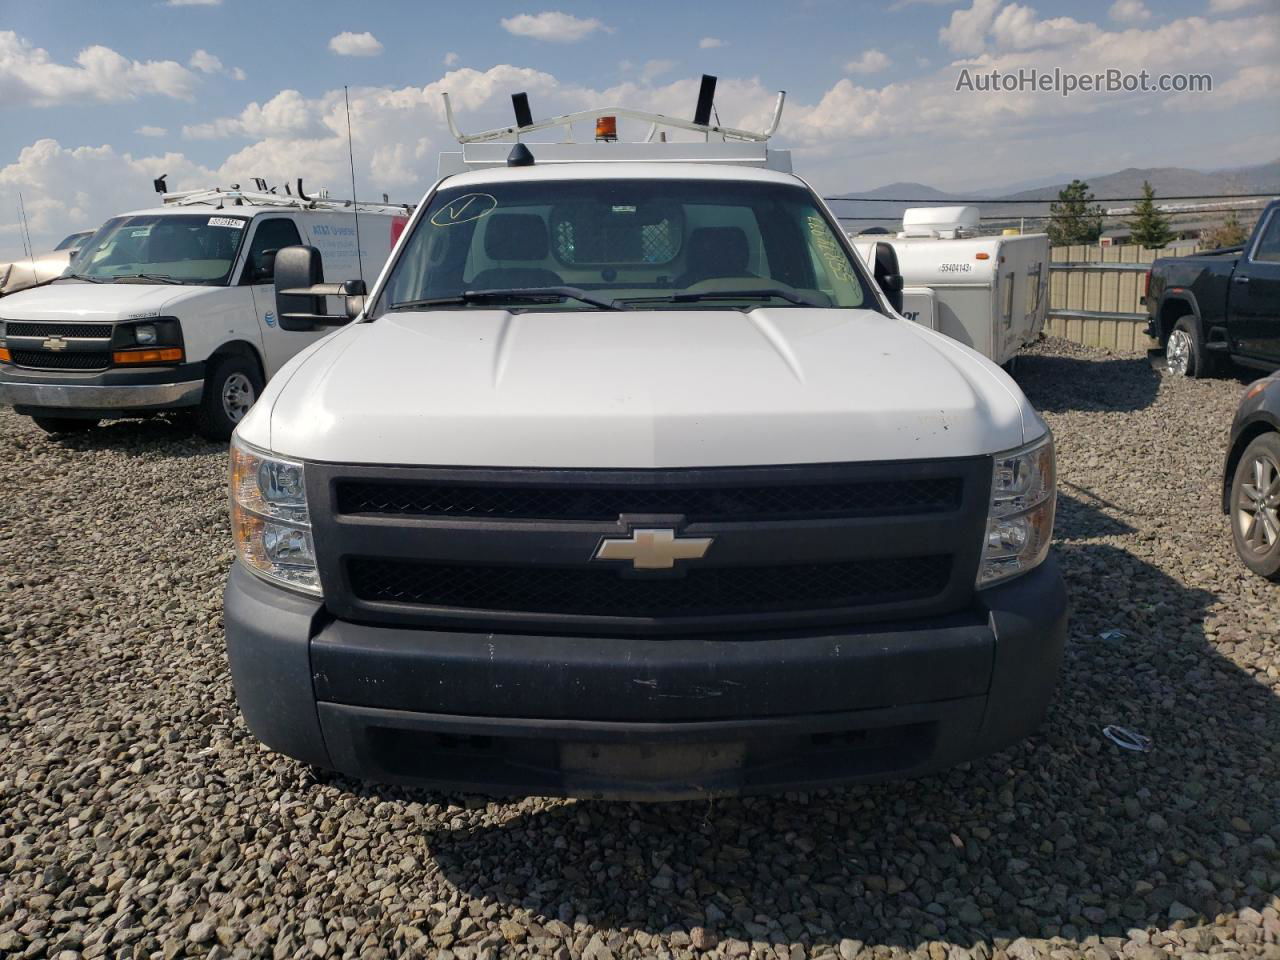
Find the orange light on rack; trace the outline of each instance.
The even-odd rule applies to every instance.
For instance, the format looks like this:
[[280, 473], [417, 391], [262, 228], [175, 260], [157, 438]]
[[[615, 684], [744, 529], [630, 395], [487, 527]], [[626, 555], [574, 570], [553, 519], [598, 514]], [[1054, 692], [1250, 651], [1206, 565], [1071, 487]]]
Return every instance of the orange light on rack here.
[[596, 128], [595, 137], [596, 141], [607, 142], [615, 142], [617, 139], [617, 118], [614, 116], [598, 116], [596, 123]]

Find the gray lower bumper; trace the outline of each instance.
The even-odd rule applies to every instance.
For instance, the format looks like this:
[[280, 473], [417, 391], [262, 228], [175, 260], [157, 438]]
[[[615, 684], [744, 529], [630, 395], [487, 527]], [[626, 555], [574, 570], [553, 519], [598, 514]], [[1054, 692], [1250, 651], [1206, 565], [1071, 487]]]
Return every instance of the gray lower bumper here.
[[125, 385], [94, 385], [9, 382], [0, 381], [0, 404], [17, 407], [57, 409], [152, 410], [196, 405], [200, 402], [203, 385], [202, 379], [172, 383]]

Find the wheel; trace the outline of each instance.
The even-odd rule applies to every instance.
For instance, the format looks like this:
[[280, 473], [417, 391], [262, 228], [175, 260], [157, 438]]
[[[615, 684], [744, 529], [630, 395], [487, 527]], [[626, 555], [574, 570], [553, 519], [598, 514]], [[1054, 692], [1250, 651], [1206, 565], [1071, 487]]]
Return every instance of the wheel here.
[[205, 381], [201, 402], [196, 411], [197, 431], [210, 440], [227, 440], [261, 393], [263, 385], [262, 377], [254, 361], [241, 357], [226, 357], [216, 362]]
[[1280, 433], [1270, 432], [1256, 437], [1244, 451], [1233, 477], [1230, 496], [1230, 510], [1234, 546], [1243, 563], [1255, 573], [1273, 580], [1280, 580]]
[[1166, 369], [1171, 375], [1179, 377], [1201, 378], [1213, 376], [1217, 369], [1216, 357], [1209, 353], [1200, 338], [1195, 319], [1191, 314], [1179, 319], [1171, 332], [1166, 345]]
[[32, 420], [38, 427], [50, 434], [69, 433], [83, 433], [96, 428], [99, 424], [100, 420], [65, 417], [33, 416]]

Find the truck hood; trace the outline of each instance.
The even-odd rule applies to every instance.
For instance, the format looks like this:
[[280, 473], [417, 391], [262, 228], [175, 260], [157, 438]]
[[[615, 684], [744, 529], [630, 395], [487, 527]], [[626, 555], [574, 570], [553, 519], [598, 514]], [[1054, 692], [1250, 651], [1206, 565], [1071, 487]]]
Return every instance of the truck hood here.
[[864, 310], [759, 309], [753, 311], [553, 312], [511, 314], [501, 310], [463, 310], [389, 314], [373, 322], [353, 324], [301, 355], [278, 375], [240, 429], [241, 438], [286, 455], [332, 462], [414, 465], [640, 468], [889, 460], [972, 456], [1020, 446], [1030, 430], [1044, 430], [1017, 387], [994, 365], [955, 342], [903, 320]]
[[78, 321], [114, 322], [118, 320], [160, 315], [180, 303], [222, 288], [212, 287], [133, 283], [94, 283], [66, 280], [45, 286], [21, 291], [0, 299], [0, 318], [19, 320]]

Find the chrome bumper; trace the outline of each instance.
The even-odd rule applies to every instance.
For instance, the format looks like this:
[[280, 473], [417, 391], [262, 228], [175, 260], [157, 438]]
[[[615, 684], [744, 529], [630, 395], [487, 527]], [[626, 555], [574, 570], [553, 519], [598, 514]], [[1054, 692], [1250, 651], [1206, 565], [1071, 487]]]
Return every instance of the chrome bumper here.
[[193, 380], [174, 383], [131, 385], [95, 385], [32, 383], [0, 381], [0, 405], [49, 408], [121, 410], [191, 406], [199, 403], [202, 396], [203, 380]]

